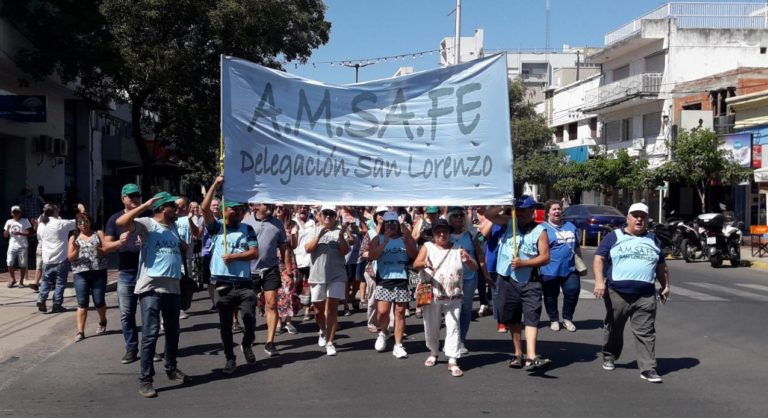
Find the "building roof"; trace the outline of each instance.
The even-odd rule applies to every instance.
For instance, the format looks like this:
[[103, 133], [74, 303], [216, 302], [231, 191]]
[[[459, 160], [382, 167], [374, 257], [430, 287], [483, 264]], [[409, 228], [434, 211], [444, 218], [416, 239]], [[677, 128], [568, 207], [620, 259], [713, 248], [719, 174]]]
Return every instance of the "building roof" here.
[[698, 79], [676, 84], [672, 92], [675, 93], [682, 93], [696, 91], [717, 90], [730, 87], [737, 87], [738, 80], [748, 78], [764, 78], [768, 79], [768, 68], [748, 67], [742, 67], [735, 69], [715, 74]]

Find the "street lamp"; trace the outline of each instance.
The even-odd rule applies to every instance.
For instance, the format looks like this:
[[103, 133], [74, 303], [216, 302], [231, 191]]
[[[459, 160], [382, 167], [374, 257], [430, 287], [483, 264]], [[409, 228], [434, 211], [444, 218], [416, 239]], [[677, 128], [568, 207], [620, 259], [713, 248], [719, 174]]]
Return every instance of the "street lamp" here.
[[342, 62], [341, 64], [347, 67], [351, 67], [355, 68], [355, 82], [357, 85], [359, 78], [359, 68], [368, 66], [374, 64], [374, 62], [370, 61], [368, 62], [363, 64], [359, 63], [352, 64], [351, 62], [349, 63], [344, 63]]

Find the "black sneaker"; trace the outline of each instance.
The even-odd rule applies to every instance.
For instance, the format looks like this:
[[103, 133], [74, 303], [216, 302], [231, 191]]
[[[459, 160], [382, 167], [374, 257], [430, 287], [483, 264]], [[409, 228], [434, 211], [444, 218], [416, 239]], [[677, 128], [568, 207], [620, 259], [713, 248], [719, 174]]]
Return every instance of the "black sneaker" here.
[[652, 369], [641, 372], [641, 378], [650, 382], [655, 383], [660, 383], [662, 382], [662, 378], [660, 376], [654, 369]]
[[60, 313], [67, 312], [67, 309], [60, 305], [53, 305], [52, 309], [51, 310], [52, 313]]
[[615, 369], [614, 359], [610, 358], [605, 358], [603, 364], [602, 363], [602, 368], [605, 370], [611, 371]]
[[227, 360], [225, 366], [222, 370], [223, 373], [229, 375], [235, 372], [237, 366], [236, 364], [236, 360], [234, 359], [229, 359], [231, 360]]
[[141, 381], [139, 389], [139, 392], [143, 397], [148, 398], [152, 398], [157, 397], [157, 393], [152, 384], [152, 382], [145, 381]]
[[137, 351], [138, 350], [127, 350], [121, 361], [122, 364], [128, 364], [134, 362], [138, 360]]
[[212, 305], [210, 309], [209, 308], [209, 312], [217, 312], [217, 308], [216, 305]]
[[36, 305], [39, 311], [45, 313], [47, 312], [47, 308], [46, 303], [45, 301], [38, 301]]
[[264, 352], [270, 357], [279, 355], [279, 353], [274, 343], [273, 342], [269, 342], [265, 344], [264, 348]]
[[170, 371], [166, 371], [169, 380], [179, 383], [183, 384], [184, 383], [188, 383], [190, 380], [189, 376], [184, 373], [177, 368]]
[[243, 353], [245, 359], [248, 364], [252, 364], [256, 363], [256, 358], [252, 348], [252, 346], [241, 345], [241, 350]]

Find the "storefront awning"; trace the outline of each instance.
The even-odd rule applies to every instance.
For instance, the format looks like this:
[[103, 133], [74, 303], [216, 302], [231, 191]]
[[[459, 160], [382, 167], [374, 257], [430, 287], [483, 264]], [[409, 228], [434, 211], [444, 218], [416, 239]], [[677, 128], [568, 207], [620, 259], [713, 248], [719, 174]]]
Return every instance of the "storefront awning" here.
[[587, 161], [589, 157], [589, 146], [585, 145], [584, 146], [580, 146], [565, 148], [561, 150], [566, 154], [566, 156], [569, 161], [573, 161], [579, 163]]
[[768, 182], [768, 167], [764, 168], [754, 170], [754, 181], [757, 183], [764, 182]]

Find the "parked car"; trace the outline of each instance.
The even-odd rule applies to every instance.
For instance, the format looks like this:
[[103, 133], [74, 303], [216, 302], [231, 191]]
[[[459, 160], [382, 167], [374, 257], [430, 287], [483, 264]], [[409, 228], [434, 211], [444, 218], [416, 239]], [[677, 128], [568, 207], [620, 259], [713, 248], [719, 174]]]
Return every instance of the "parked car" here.
[[540, 224], [546, 221], [545, 210], [545, 205], [542, 203], [536, 203], [535, 210], [535, 215], [534, 222]]
[[563, 214], [563, 219], [574, 224], [580, 230], [579, 235], [581, 239], [581, 231], [586, 231], [586, 235], [587, 241], [597, 241], [599, 231], [603, 237], [608, 231], [624, 226], [626, 222], [626, 216], [613, 207], [600, 205], [578, 204], [566, 208]]

